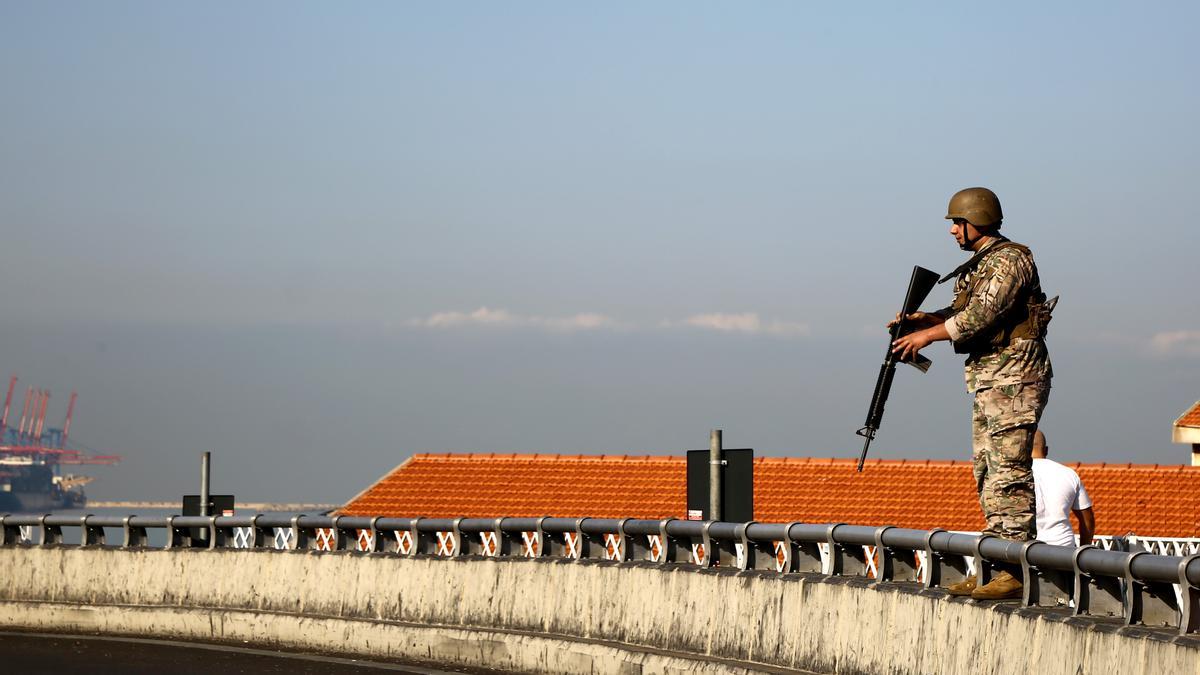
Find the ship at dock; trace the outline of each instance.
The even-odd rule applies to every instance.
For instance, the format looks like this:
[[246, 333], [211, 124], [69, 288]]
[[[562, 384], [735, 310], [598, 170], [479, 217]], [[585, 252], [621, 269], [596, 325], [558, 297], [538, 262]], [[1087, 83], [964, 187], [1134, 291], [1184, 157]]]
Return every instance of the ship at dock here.
[[74, 473], [74, 467], [84, 465], [107, 465], [119, 463], [120, 456], [98, 454], [72, 446], [68, 439], [77, 396], [76, 391], [71, 393], [63, 425], [59, 427], [49, 427], [46, 422], [51, 395], [50, 390], [27, 388], [19, 422], [10, 426], [9, 422], [13, 395], [18, 379], [14, 374], [10, 380], [0, 420], [0, 513], [43, 513], [57, 509], [83, 507], [88, 501], [83, 487], [92, 481], [92, 477]]

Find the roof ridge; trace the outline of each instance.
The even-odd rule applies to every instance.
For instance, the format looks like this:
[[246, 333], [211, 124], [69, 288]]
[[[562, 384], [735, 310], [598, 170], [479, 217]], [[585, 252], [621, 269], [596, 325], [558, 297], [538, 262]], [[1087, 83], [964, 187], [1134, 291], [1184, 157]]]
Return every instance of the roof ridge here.
[[411, 458], [422, 460], [443, 460], [458, 461], [477, 460], [526, 461], [620, 461], [627, 462], [682, 461], [686, 458], [681, 455], [656, 455], [598, 454], [525, 453], [446, 452], [442, 453], [415, 453]]
[[[623, 454], [508, 453], [483, 452], [444, 452], [440, 453], [416, 453], [411, 456], [412, 460], [476, 461], [485, 460], [504, 461], [573, 462], [680, 462], [686, 459], [685, 455]], [[1138, 463], [1128, 462], [1074, 462], [1059, 462], [1074, 469], [1118, 469], [1136, 471], [1200, 471], [1200, 467], [1181, 464]], [[798, 456], [759, 456], [754, 458], [756, 464], [789, 464], [841, 466], [857, 464], [854, 458]], [[868, 460], [866, 466], [881, 467], [909, 466], [916, 467], [949, 467], [970, 465], [971, 461], [958, 459], [888, 459], [877, 458]]]
[[[857, 465], [857, 459], [831, 457], [827, 458], [786, 456], [782, 457], [764, 456], [755, 458], [756, 463], [780, 464]], [[972, 463], [966, 460], [910, 459], [877, 459], [867, 460], [866, 466], [948, 466], [967, 465]]]
[[1111, 469], [1116, 469], [1138, 471], [1180, 471], [1200, 470], [1200, 467], [1183, 464], [1160, 464], [1140, 463], [1098, 462], [1088, 463], [1075, 461], [1061, 463], [1072, 468]]
[[1173, 426], [1177, 427], [1181, 426], [1186, 427], [1195, 428], [1200, 425], [1190, 421], [1184, 421], [1188, 418], [1194, 415], [1200, 414], [1200, 400], [1198, 400], [1173, 421]]

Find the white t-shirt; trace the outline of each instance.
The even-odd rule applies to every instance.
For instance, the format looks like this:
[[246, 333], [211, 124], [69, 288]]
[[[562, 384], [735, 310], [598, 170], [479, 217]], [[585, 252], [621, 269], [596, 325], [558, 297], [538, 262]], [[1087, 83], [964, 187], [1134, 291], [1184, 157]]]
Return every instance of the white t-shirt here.
[[1072, 510], [1082, 510], [1092, 506], [1089, 496], [1075, 471], [1050, 459], [1034, 458], [1032, 467], [1035, 484], [1037, 532], [1038, 540], [1054, 545], [1075, 546], [1076, 542], [1070, 519]]

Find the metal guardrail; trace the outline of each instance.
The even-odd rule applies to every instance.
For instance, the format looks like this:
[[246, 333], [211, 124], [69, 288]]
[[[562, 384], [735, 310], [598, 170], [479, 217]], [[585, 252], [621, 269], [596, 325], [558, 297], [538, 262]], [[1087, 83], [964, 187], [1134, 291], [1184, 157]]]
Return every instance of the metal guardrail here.
[[64, 546], [63, 528], [80, 528], [79, 547], [109, 546], [104, 528], [119, 528], [123, 534], [121, 548], [147, 548], [149, 530], [162, 529], [167, 534], [162, 548], [245, 548], [350, 551], [365, 555], [526, 557], [634, 561], [702, 568], [720, 567], [780, 574], [808, 573], [873, 578], [878, 582], [919, 581], [927, 588], [943, 588], [963, 579], [973, 570], [983, 584], [996, 572], [1007, 568], [1025, 578], [1023, 606], [1071, 606], [1073, 615], [1121, 616], [1126, 625], [1174, 626], [1183, 635], [1200, 632], [1200, 553], [1184, 557], [1106, 550], [1094, 546], [1064, 547], [1038, 542], [1015, 542], [987, 535], [841, 524], [779, 523], [583, 518], [406, 518], [292, 515], [143, 517], [0, 515], [0, 546]]
[[1185, 557], [1193, 554], [1200, 553], [1200, 538], [1164, 537], [1144, 536], [1131, 532], [1124, 535], [1096, 535], [1093, 542], [1100, 548], [1108, 550], [1136, 551], [1143, 550], [1156, 554]]

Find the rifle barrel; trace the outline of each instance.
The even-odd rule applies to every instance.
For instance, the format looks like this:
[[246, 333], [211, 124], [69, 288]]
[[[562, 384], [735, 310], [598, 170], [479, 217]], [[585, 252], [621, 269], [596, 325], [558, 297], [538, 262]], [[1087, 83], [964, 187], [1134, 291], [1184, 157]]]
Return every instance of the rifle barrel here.
[[[862, 473], [869, 446], [873, 438], [874, 430], [869, 428], [859, 431], [865, 436], [865, 440], [863, 446], [857, 465], [857, 471]], [[867, 431], [867, 433], [862, 433], [862, 431]]]

